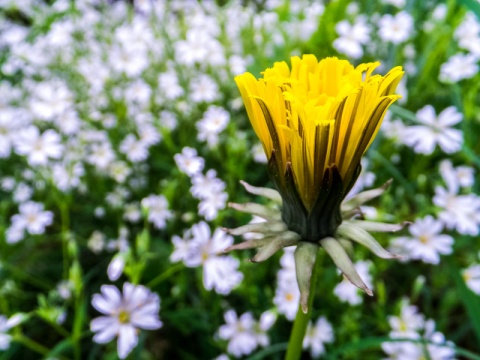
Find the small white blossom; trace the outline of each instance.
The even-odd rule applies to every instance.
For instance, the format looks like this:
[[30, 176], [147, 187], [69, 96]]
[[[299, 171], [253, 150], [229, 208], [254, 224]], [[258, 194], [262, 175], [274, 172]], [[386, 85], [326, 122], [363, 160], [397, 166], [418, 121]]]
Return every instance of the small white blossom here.
[[461, 234], [475, 236], [479, 234], [480, 230], [480, 198], [474, 194], [462, 195], [457, 195], [450, 189], [447, 190], [440, 186], [435, 186], [435, 195], [432, 202], [443, 210], [438, 215], [440, 221], [449, 229], [454, 229]]
[[169, 100], [173, 100], [183, 95], [185, 90], [179, 85], [177, 74], [173, 71], [169, 71], [159, 75], [158, 80], [159, 88], [162, 93]]
[[456, 28], [454, 35], [455, 38], [458, 42], [459, 47], [467, 50], [478, 59], [480, 56], [480, 23], [475, 15], [471, 12], [467, 12], [465, 18], [461, 24]]
[[18, 154], [27, 156], [28, 163], [32, 166], [39, 165], [47, 165], [50, 158], [51, 159], [58, 159], [62, 156], [63, 148], [61, 141], [60, 135], [51, 129], [47, 130], [41, 135], [39, 129], [35, 126], [32, 125], [28, 127], [20, 130], [15, 140], [15, 152]]
[[148, 220], [158, 229], [162, 229], [166, 227], [166, 221], [172, 218], [173, 214], [168, 208], [168, 202], [166, 198], [162, 195], [150, 195], [141, 201], [142, 206], [148, 210]]
[[104, 142], [100, 144], [93, 144], [91, 147], [91, 151], [87, 158], [87, 161], [97, 167], [97, 168], [105, 170], [115, 159], [115, 154], [113, 151], [109, 142]]
[[453, 250], [452, 248], [454, 240], [451, 236], [445, 234], [441, 234], [443, 227], [442, 222], [436, 220], [431, 216], [426, 216], [425, 218], [416, 220], [409, 228], [411, 237], [403, 237], [397, 238], [397, 242], [401, 242], [408, 255], [408, 257], [412, 259], [421, 260], [426, 263], [437, 265], [440, 261], [440, 255], [446, 255], [451, 254]]
[[55, 117], [60, 115], [72, 106], [72, 95], [66, 85], [60, 82], [54, 81], [49, 82], [44, 82], [35, 84], [32, 90], [32, 97], [30, 100], [30, 108], [34, 116], [47, 121], [53, 120]]
[[115, 286], [107, 285], [102, 285], [100, 294], [95, 294], [92, 299], [92, 304], [95, 309], [105, 315], [96, 318], [91, 321], [90, 326], [91, 331], [95, 332], [93, 340], [98, 343], [107, 343], [117, 337], [117, 350], [119, 358], [124, 359], [131, 352], [138, 342], [138, 333], [139, 329], [153, 330], [160, 328], [162, 324], [158, 317], [158, 313], [160, 308], [160, 298], [145, 287], [141, 285], [136, 286], [129, 283], [123, 283], [123, 294]]
[[316, 358], [325, 353], [325, 344], [334, 342], [334, 334], [333, 329], [331, 325], [326, 318], [322, 316], [316, 322], [314, 326], [310, 321], [303, 342], [303, 349], [307, 349], [310, 348], [310, 352], [313, 358]]
[[[400, 317], [394, 316], [388, 316], [389, 322], [392, 329], [389, 335], [392, 341], [382, 343], [382, 349], [390, 356], [386, 359], [399, 360], [424, 360], [427, 352], [427, 357], [433, 360], [453, 360], [455, 355], [452, 342], [446, 342], [443, 334], [439, 332], [435, 331], [435, 322], [431, 319], [425, 320], [423, 315], [419, 313], [416, 307], [408, 304], [408, 301], [403, 300], [402, 304]], [[404, 341], [398, 342], [393, 341], [398, 338], [401, 339], [409, 338], [417, 340], [424, 340], [428, 342], [426, 345], [416, 342], [408, 342]]]
[[[53, 219], [53, 213], [50, 211], [44, 211], [44, 206], [43, 204], [31, 201], [24, 203], [19, 205], [19, 214], [13, 215], [11, 219], [12, 223], [11, 227], [20, 231], [27, 230], [28, 233], [37, 235], [44, 233], [46, 226], [52, 225]], [[16, 241], [8, 241], [11, 243]]]
[[453, 106], [446, 108], [437, 117], [434, 108], [430, 105], [426, 105], [415, 114], [422, 125], [417, 125], [406, 127], [403, 132], [403, 142], [414, 149], [418, 153], [430, 155], [434, 150], [437, 143], [443, 151], [450, 154], [460, 150], [463, 142], [463, 136], [462, 131], [450, 128], [461, 121], [463, 117], [461, 113]]
[[123, 272], [125, 265], [124, 255], [121, 252], [113, 257], [107, 268], [107, 274], [110, 281], [115, 281], [119, 279]]
[[223, 315], [226, 323], [219, 328], [219, 336], [221, 339], [228, 340], [227, 352], [238, 358], [242, 356], [251, 354], [257, 346], [257, 343], [255, 335], [253, 331], [255, 322], [253, 315], [249, 312], [245, 313], [238, 317], [234, 310], [229, 310]]
[[129, 133], [125, 138], [120, 145], [120, 151], [132, 162], [137, 162], [144, 161], [148, 156], [148, 145], [141, 141], [137, 139], [135, 135]]
[[217, 83], [208, 75], [201, 75], [198, 77], [193, 79], [190, 84], [190, 97], [192, 101], [196, 103], [207, 102], [211, 102], [217, 100], [219, 97], [219, 92]]
[[416, 306], [410, 305], [404, 300], [402, 304], [399, 316], [394, 316], [392, 315], [388, 316], [388, 321], [391, 328], [390, 337], [395, 338], [413, 338], [415, 339], [419, 337], [418, 331], [419, 331], [423, 328], [425, 321], [424, 316], [418, 312], [418, 308]]
[[192, 175], [199, 174], [203, 170], [204, 164], [204, 159], [197, 155], [197, 150], [189, 147], [184, 147], [181, 153], [174, 155], [174, 159], [179, 169], [179, 170], [183, 172], [189, 176], [194, 176]]
[[216, 177], [216, 171], [210, 168], [205, 175], [201, 174], [197, 174], [192, 177], [192, 183], [191, 192], [194, 197], [201, 199], [208, 198], [211, 194], [221, 192], [225, 189], [225, 183]]
[[223, 315], [226, 323], [219, 328], [218, 334], [221, 339], [228, 340], [228, 352], [238, 358], [244, 355], [249, 355], [259, 346], [267, 346], [269, 343], [269, 339], [266, 333], [277, 319], [275, 315], [272, 311], [267, 311], [262, 314], [259, 323], [255, 320], [250, 312], [245, 313], [238, 317], [234, 310], [229, 310]]
[[352, 26], [347, 20], [343, 20], [336, 24], [335, 29], [340, 36], [332, 43], [336, 50], [354, 59], [357, 59], [363, 56], [363, 50], [362, 45], [367, 44], [370, 40], [370, 33], [371, 29], [366, 22], [365, 16], [358, 16], [355, 23]]
[[477, 59], [473, 55], [469, 54], [456, 54], [449, 58], [446, 62], [441, 65], [440, 69], [440, 73], [439, 77], [440, 81], [448, 83], [454, 83], [458, 82], [462, 80], [471, 78], [477, 74], [479, 69], [477, 63]]
[[240, 264], [238, 260], [230, 256], [223, 255], [223, 250], [233, 244], [233, 238], [220, 229], [216, 229], [212, 236], [209, 225], [203, 221], [192, 226], [191, 230], [186, 233], [187, 239], [182, 239], [177, 236], [172, 237], [175, 248], [170, 260], [174, 262], [183, 261], [187, 267], [203, 266], [203, 282], [206, 289], [210, 290], [214, 289], [219, 294], [226, 295], [243, 280], [243, 274], [237, 270]]
[[105, 245], [105, 235], [101, 232], [97, 230], [95, 230], [91, 235], [88, 240], [87, 245], [88, 247], [93, 253], [98, 254], [104, 249]]
[[218, 134], [224, 130], [230, 120], [230, 116], [229, 112], [222, 108], [217, 106], [213, 105], [209, 106], [202, 119], [195, 124], [198, 130], [198, 135], [197, 137], [199, 141], [207, 141], [208, 147], [213, 147], [217, 145], [218, 141]]
[[407, 41], [412, 34], [413, 30], [413, 17], [408, 13], [404, 11], [401, 11], [394, 16], [389, 14], [386, 14], [381, 17], [379, 21], [379, 35], [382, 40], [386, 42], [391, 42], [394, 44], [399, 44]]

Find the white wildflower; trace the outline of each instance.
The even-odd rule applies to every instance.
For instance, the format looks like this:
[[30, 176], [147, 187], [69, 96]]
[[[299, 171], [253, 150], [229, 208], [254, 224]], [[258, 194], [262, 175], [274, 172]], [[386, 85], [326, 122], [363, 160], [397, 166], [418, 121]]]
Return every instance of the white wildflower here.
[[160, 298], [145, 287], [141, 285], [136, 286], [126, 282], [123, 286], [123, 294], [115, 286], [109, 285], [102, 285], [100, 294], [95, 294], [92, 299], [92, 304], [95, 309], [105, 315], [96, 318], [91, 321], [90, 326], [91, 331], [95, 332], [93, 340], [98, 343], [107, 343], [117, 337], [117, 350], [119, 358], [124, 359], [131, 352], [138, 342], [138, 329], [153, 330], [160, 328], [162, 324], [158, 317], [158, 313], [160, 308]]

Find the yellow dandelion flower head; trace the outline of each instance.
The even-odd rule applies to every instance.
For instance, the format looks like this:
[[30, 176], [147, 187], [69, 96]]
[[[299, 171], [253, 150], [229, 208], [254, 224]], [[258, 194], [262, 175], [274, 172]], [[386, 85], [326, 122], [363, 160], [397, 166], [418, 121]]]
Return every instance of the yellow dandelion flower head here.
[[[263, 77], [258, 79], [248, 72], [235, 78], [245, 105], [249, 119], [269, 159], [269, 172], [284, 201], [283, 218], [291, 230], [298, 231], [305, 237], [315, 240], [332, 232], [341, 221], [339, 210], [340, 203], [353, 185], [359, 174], [361, 158], [372, 142], [378, 131], [387, 109], [400, 95], [393, 94], [403, 74], [402, 67], [395, 67], [385, 75], [372, 74], [379, 62], [361, 64], [355, 67], [346, 60], [330, 57], [318, 61], [314, 55], [303, 55], [302, 59], [296, 56], [291, 58], [291, 68], [284, 62], [278, 62], [263, 72]], [[311, 222], [318, 222], [319, 217], [322, 223], [316, 229], [305, 230]]]

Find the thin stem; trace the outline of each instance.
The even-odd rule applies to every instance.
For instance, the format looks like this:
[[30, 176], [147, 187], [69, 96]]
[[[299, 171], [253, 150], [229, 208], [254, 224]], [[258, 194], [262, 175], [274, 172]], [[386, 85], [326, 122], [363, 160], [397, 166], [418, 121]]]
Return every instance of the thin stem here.
[[[25, 346], [31, 350], [44, 356], [45, 358], [50, 353], [50, 349], [30, 338], [20, 333], [18, 333], [13, 336], [13, 341], [15, 341]], [[69, 360], [69, 359], [63, 356], [57, 356], [58, 359], [63, 360]]]
[[167, 268], [167, 270], [160, 274], [145, 285], [149, 288], [153, 288], [154, 287], [162, 282], [167, 279], [175, 273], [179, 271], [184, 268], [184, 267], [183, 263], [178, 263]]
[[296, 316], [291, 333], [285, 358], [285, 360], [299, 360], [301, 357], [303, 346], [303, 341], [311, 315], [314, 295], [314, 291], [316, 286], [316, 282], [318, 274], [318, 252], [317, 255], [310, 282], [310, 290], [308, 302], [308, 311], [305, 315], [299, 305]]
[[24, 345], [30, 349], [38, 353], [43, 355], [47, 355], [48, 354], [50, 350], [46, 347], [39, 343], [29, 338], [22, 334], [15, 334], [13, 338], [13, 340], [20, 343]]

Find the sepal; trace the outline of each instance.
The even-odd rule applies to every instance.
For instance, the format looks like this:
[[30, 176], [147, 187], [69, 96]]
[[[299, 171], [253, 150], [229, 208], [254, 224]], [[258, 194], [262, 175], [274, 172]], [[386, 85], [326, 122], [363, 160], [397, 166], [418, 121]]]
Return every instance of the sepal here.
[[337, 232], [338, 236], [342, 237], [347, 238], [360, 244], [366, 247], [376, 255], [381, 258], [388, 259], [399, 258], [399, 256], [391, 253], [386, 250], [377, 242], [373, 236], [363, 229], [357, 226], [345, 222], [338, 227]]
[[389, 187], [393, 180], [394, 179], [389, 179], [388, 181], [378, 188], [365, 191], [359, 193], [354, 196], [350, 199], [344, 202], [341, 206], [341, 211], [346, 212], [350, 211], [367, 202], [383, 194]]
[[311, 284], [311, 279], [314, 268], [315, 265], [319, 247], [318, 245], [310, 242], [300, 242], [296, 248], [294, 253], [296, 274], [297, 281], [300, 292], [300, 305], [304, 314], [308, 314], [309, 299]]
[[365, 291], [368, 295], [373, 296], [373, 293], [362, 280], [355, 268], [354, 265], [348, 256], [345, 250], [341, 245], [335, 238], [331, 237], [326, 237], [319, 242], [332, 259], [336, 265], [345, 276], [352, 284]]

